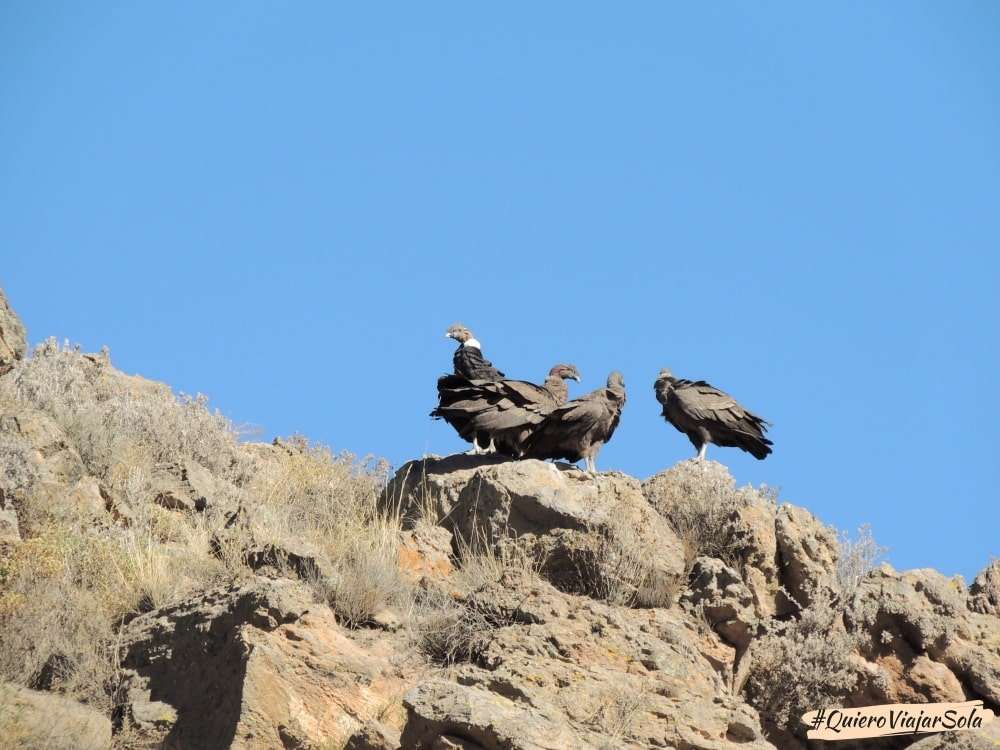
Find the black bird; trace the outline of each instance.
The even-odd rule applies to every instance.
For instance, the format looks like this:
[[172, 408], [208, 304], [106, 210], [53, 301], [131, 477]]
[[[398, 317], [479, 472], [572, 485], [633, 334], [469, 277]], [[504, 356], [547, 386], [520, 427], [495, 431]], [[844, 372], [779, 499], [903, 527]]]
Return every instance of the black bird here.
[[525, 441], [524, 457], [544, 459], [564, 459], [574, 462], [585, 459], [587, 472], [596, 473], [596, 458], [602, 446], [611, 439], [619, 423], [622, 409], [626, 401], [624, 382], [622, 374], [616, 371], [609, 375], [606, 387], [598, 389], [578, 399], [572, 400], [550, 412], [538, 426], [533, 429]]
[[745, 409], [726, 393], [703, 381], [693, 381], [675, 378], [669, 369], [663, 368], [654, 383], [656, 397], [663, 407], [662, 416], [679, 431], [687, 435], [697, 452], [697, 459], [704, 459], [707, 445], [711, 443], [726, 447], [738, 447], [761, 460], [771, 453], [773, 442], [764, 436], [770, 424], [762, 418]]
[[579, 374], [573, 365], [559, 364], [551, 368], [542, 386], [530, 382], [506, 379], [494, 381], [470, 380], [457, 375], [445, 376], [438, 381], [439, 406], [430, 413], [432, 417], [444, 419], [455, 428], [463, 439], [476, 443], [489, 442], [490, 446], [509, 456], [519, 458], [523, 451], [525, 441], [534, 427], [551, 411], [565, 403], [568, 397], [567, 379], [580, 380]]

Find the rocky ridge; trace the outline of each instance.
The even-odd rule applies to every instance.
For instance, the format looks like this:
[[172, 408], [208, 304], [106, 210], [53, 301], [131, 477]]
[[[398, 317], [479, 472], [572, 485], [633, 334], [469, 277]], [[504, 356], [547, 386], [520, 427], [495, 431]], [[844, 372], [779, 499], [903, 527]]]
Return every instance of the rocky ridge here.
[[[0, 627], [10, 636], [25, 622], [11, 571], [61, 527], [100, 546], [151, 523], [165, 556], [198, 545], [198, 566], [219, 565], [203, 576], [192, 563], [169, 571], [189, 584], [128, 601], [113, 629], [114, 669], [101, 689], [109, 699], [80, 702], [66, 676], [79, 659], [65, 647], [22, 678], [0, 657], [0, 731], [23, 739], [25, 747], [126, 748], [475, 749], [662, 748], [718, 750], [808, 747], [802, 727], [781, 706], [819, 700], [819, 706], [982, 699], [994, 712], [1000, 708], [1000, 627], [997, 562], [988, 566], [970, 586], [929, 569], [897, 571], [885, 564], [845, 582], [838, 536], [804, 509], [736, 485], [723, 466], [687, 461], [644, 481], [611, 471], [593, 478], [568, 465], [467, 456], [427, 457], [399, 467], [377, 498], [375, 519], [392, 519], [382, 533], [406, 594], [381, 600], [362, 616], [344, 616], [347, 566], [319, 544], [264, 526], [256, 507], [282, 502], [266, 479], [290, 462], [306, 465], [308, 456], [294, 441], [161, 450], [122, 474], [121, 445], [107, 461], [91, 435], [84, 441], [71, 422], [29, 390], [23, 328], [0, 297], [0, 447], [7, 469], [0, 479]], [[64, 360], [81, 374], [80, 397], [118, 409], [139, 399], [173, 398], [165, 386], [120, 373], [101, 355], [66, 354]], [[869, 747], [993, 747], [1000, 727], [979, 733], [880, 740]], [[139, 484], [133, 475], [139, 465], [148, 467]]]

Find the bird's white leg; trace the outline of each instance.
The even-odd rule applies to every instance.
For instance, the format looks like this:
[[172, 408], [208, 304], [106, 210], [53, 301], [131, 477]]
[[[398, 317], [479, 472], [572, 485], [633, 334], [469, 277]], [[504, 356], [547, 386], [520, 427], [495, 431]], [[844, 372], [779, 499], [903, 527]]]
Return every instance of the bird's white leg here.
[[478, 436], [474, 436], [473, 443], [473, 448], [465, 453], [468, 455], [479, 455], [483, 452], [481, 448], [478, 443]]
[[697, 460], [701, 461], [705, 459], [707, 448], [707, 442], [704, 442], [700, 448], [697, 455]]
[[485, 450], [485, 452], [491, 454], [496, 453], [496, 448], [494, 439], [491, 437], [489, 445]]

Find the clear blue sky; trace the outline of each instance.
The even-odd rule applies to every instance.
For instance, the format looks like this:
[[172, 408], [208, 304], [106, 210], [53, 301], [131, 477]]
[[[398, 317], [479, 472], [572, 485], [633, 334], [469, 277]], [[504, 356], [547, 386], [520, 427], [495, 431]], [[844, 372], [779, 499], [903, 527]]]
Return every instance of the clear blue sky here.
[[1000, 3], [980, 2], [596, 4], [73, 3], [7, 2], [0, 5], [0, 279], [36, 342], [53, 333], [94, 349], [109, 344], [115, 365], [209, 397], [232, 419], [260, 426], [264, 438], [298, 431], [338, 449], [383, 455], [397, 465], [410, 457], [465, 448], [445, 424], [430, 421], [437, 376], [450, 368], [452, 348], [442, 331], [456, 319], [473, 328], [490, 359], [512, 376], [537, 380], [558, 360], [577, 364], [589, 391], [619, 368], [630, 390], [620, 429], [597, 464], [646, 477], [693, 453], [688, 441], [660, 419], [651, 385], [660, 366], [722, 387], [774, 422], [775, 454], [762, 463], [733, 450], [709, 449], [743, 482], [765, 482], [841, 529], [868, 521], [896, 567], [931, 566], [970, 577], [999, 552], [997, 397], [1000, 191]]

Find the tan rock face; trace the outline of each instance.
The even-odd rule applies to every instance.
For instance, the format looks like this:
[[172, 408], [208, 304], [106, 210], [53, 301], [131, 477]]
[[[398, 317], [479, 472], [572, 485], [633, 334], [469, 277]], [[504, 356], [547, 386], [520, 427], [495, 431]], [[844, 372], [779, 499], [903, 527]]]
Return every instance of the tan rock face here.
[[314, 604], [304, 586], [288, 580], [258, 579], [247, 584], [211, 591], [175, 606], [150, 612], [131, 621], [123, 633], [124, 694], [128, 695], [128, 711], [133, 721], [151, 737], [161, 737], [165, 747], [219, 747], [248, 748], [317, 747], [332, 738], [346, 739], [400, 696], [407, 684], [389, 656], [405, 661], [403, 648], [396, 646], [383, 634], [365, 644], [348, 636], [325, 605]]
[[861, 638], [861, 653], [882, 668], [888, 683], [885, 693], [887, 699], [907, 698], [919, 702], [928, 700], [957, 700], [981, 698], [994, 705], [1000, 705], [1000, 618], [971, 611], [967, 606], [968, 594], [960, 582], [929, 569], [914, 570], [899, 573], [884, 565], [864, 581], [849, 606], [846, 617], [849, 628]]
[[4, 292], [0, 288], [0, 375], [4, 374], [13, 368], [14, 364], [25, 356], [26, 348], [26, 331], [21, 321], [9, 304]]
[[[679, 591], [685, 571], [684, 554], [679, 539], [664, 519], [649, 506], [636, 479], [618, 474], [603, 474], [595, 478], [577, 470], [533, 460], [513, 461], [463, 455], [404, 464], [386, 489], [381, 501], [384, 508], [397, 510], [413, 524], [419, 518], [437, 520], [459, 540], [458, 545], [497, 544], [515, 537], [531, 542], [539, 557], [545, 559], [544, 575], [566, 591], [590, 593], [621, 574], [614, 568], [623, 562], [608, 550], [642, 551], [640, 556], [649, 573], [636, 596], [641, 600], [659, 592]], [[611, 561], [612, 568], [604, 567], [605, 561]]]
[[215, 502], [219, 492], [216, 481], [209, 471], [193, 461], [186, 461], [180, 464], [165, 464], [156, 467], [152, 476], [151, 492], [154, 502], [170, 510], [191, 511], [202, 511]]
[[984, 614], [991, 614], [1000, 616], [1000, 560], [994, 560], [977, 575], [969, 589], [969, 608], [976, 612]]
[[796, 602], [806, 607], [812, 600], [811, 590], [821, 587], [836, 590], [836, 565], [839, 553], [839, 545], [834, 531], [821, 523], [805, 509], [784, 503], [778, 510], [775, 523], [775, 533], [781, 567], [781, 580]]
[[759, 617], [766, 617], [790, 611], [786, 604], [786, 597], [780, 593], [781, 580], [776, 533], [776, 507], [770, 503], [751, 503], [738, 511], [739, 526], [743, 532], [741, 542], [741, 560], [745, 574], [745, 582], [753, 597], [756, 611]]
[[[492, 622], [501, 623], [473, 662], [453, 667], [451, 680], [479, 692], [436, 688], [428, 694], [419, 690], [407, 695], [408, 722], [402, 738], [415, 737], [429, 743], [450, 735], [473, 740], [483, 747], [581, 747], [681, 747], [707, 749], [768, 747], [755, 712], [729, 690], [729, 681], [703, 652], [702, 639], [716, 637], [702, 632], [681, 610], [615, 608], [587, 598], [559, 592], [545, 582], [528, 583], [511, 580], [476, 591], [466, 604]], [[449, 705], [457, 710], [452, 724]]]
[[443, 681], [428, 681], [408, 692], [403, 700], [408, 719], [400, 741], [403, 747], [463, 746], [455, 742], [470, 743], [473, 748], [530, 748], [534, 750], [567, 750], [578, 745], [573, 733], [553, 714], [484, 689]]
[[0, 541], [12, 542], [24, 535], [31, 536], [34, 526], [44, 518], [57, 519], [71, 526], [84, 522], [103, 521], [105, 514], [103, 491], [96, 479], [87, 475], [81, 458], [60, 427], [48, 416], [38, 411], [8, 406], [0, 409], [0, 445], [6, 470], [0, 476]]
[[714, 630], [726, 641], [742, 652], [748, 647], [756, 628], [757, 618], [755, 613], [753, 596], [736, 571], [715, 558], [700, 557], [695, 560], [687, 588], [680, 601], [697, 616], [703, 616]]
[[402, 532], [399, 550], [399, 564], [401, 571], [417, 584], [425, 579], [440, 580], [445, 578], [455, 570], [451, 560], [452, 548], [452, 535], [442, 527], [419, 526]]

